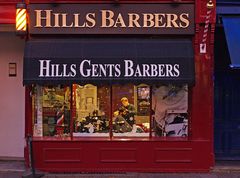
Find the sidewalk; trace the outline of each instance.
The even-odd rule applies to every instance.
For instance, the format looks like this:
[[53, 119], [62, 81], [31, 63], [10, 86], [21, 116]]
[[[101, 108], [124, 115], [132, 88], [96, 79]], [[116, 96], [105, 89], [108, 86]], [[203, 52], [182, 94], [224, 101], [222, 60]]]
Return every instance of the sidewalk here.
[[214, 168], [212, 172], [230, 172], [228, 171], [235, 172], [239, 172], [240, 175], [240, 161], [217, 161]]
[[21, 178], [23, 174], [23, 173], [25, 170], [25, 166], [23, 161], [6, 161], [0, 160], [0, 178]]
[[[240, 161], [220, 161], [222, 162], [217, 162], [216, 165], [212, 171], [208, 173], [137, 173], [107, 174], [103, 173], [89, 174], [53, 174], [45, 173], [45, 176], [42, 178], [240, 178]], [[25, 166], [23, 161], [1, 161], [0, 159], [0, 178], [21, 178], [24, 173], [26, 173], [25, 170]]]

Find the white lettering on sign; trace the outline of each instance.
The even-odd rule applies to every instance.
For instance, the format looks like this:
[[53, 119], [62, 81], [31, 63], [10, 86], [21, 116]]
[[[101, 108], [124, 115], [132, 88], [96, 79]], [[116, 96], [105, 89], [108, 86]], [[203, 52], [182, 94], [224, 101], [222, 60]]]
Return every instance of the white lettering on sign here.
[[105, 64], [94, 63], [90, 60], [83, 60], [77, 64], [65, 64], [53, 63], [52, 60], [39, 60], [39, 77], [49, 77], [53, 78], [53, 77], [57, 78], [66, 77], [73, 77], [96, 78], [102, 78], [100, 77], [106, 78], [133, 77], [138, 78], [171, 77], [180, 77], [180, 64], [149, 64], [145, 63], [141, 64], [136, 63], [132, 60], [124, 60], [120, 65], [119, 63], [115, 64], [109, 64], [103, 63]]
[[66, 64], [53, 64], [52, 65], [51, 60], [39, 60], [40, 65], [39, 76], [40, 77], [75, 77], [76, 75], [76, 64], [70, 64], [72, 65]]
[[180, 73], [179, 68], [179, 64], [173, 64], [175, 65], [169, 64], [136, 64], [134, 67], [134, 64], [132, 60], [126, 60], [124, 61], [125, 65], [125, 72], [124, 77], [179, 77]]

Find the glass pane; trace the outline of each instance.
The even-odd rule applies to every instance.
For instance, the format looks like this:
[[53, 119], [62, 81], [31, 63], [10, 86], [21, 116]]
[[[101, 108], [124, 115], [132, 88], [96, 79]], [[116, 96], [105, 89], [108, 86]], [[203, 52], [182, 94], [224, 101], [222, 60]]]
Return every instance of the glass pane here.
[[186, 85], [160, 85], [158, 86], [154, 86], [152, 89], [152, 99], [153, 121], [153, 135], [158, 136], [186, 137], [188, 134], [188, 86]]
[[113, 136], [121, 136], [138, 137], [145, 136], [143, 137], [149, 136], [149, 131], [150, 109], [150, 88], [146, 85], [142, 85], [136, 86], [132, 84], [128, 84], [124, 85], [116, 85], [112, 86], [112, 98], [113, 120]]
[[107, 86], [96, 86], [89, 84], [82, 86], [74, 83], [73, 88], [73, 107], [74, 131], [73, 136], [95, 136], [93, 137], [100, 136], [109, 136], [109, 128], [110, 104], [110, 88]]
[[33, 109], [33, 116], [34, 136], [69, 136], [70, 132], [70, 110], [71, 92], [70, 87], [66, 86], [40, 86], [38, 85], [33, 88], [33, 97], [32, 101]]

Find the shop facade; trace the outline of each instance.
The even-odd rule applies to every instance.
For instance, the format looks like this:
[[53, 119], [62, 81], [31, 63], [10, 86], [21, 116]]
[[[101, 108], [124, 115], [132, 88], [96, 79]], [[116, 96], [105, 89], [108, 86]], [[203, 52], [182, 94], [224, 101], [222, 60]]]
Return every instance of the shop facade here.
[[[23, 83], [26, 89], [26, 138], [32, 137], [33, 158], [37, 169], [50, 172], [153, 172], [208, 171], [214, 164], [213, 141], [213, 60], [214, 2], [201, 3], [197, 1], [169, 2], [138, 2], [134, 1], [97, 3], [93, 2], [61, 2], [51, 3], [34, 1], [27, 4], [29, 24], [24, 54]], [[29, 160], [29, 146], [25, 147], [25, 159]]]

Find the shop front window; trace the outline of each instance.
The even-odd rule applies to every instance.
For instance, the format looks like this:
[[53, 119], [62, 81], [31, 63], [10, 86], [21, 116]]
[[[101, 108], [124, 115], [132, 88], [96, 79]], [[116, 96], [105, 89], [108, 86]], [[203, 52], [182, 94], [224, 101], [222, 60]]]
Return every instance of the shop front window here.
[[132, 84], [128, 84], [124, 85], [116, 85], [112, 87], [113, 96], [112, 97], [112, 105], [114, 113], [113, 114], [113, 136], [127, 136], [132, 137], [137, 136], [149, 136], [150, 120], [150, 90], [149, 86], [145, 85], [141, 85], [137, 86]]
[[188, 112], [188, 85], [166, 85], [162, 84], [156, 85], [148, 85], [144, 84], [138, 85], [131, 84], [99, 85], [88, 84], [84, 85], [74, 84], [70, 86], [61, 85], [55, 86], [43, 86], [37, 85], [33, 87], [32, 94], [32, 104], [33, 128], [34, 136], [67, 137], [71, 135], [75, 137], [152, 137], [184, 137], [188, 136], [189, 115]]
[[61, 85], [57, 86], [42, 86], [36, 85], [38, 86], [34, 86], [33, 91], [32, 108], [33, 106], [33, 118], [34, 136], [70, 136], [70, 112], [71, 92], [70, 87]]
[[109, 127], [110, 111], [110, 88], [107, 86], [95, 86], [90, 84], [84, 85], [73, 84], [73, 109], [74, 129], [73, 136], [109, 136]]
[[158, 136], [163, 136], [186, 137], [188, 134], [188, 89], [187, 85], [161, 85], [157, 86], [152, 87], [152, 104], [153, 116], [152, 114], [153, 120], [153, 135]]

